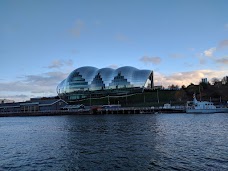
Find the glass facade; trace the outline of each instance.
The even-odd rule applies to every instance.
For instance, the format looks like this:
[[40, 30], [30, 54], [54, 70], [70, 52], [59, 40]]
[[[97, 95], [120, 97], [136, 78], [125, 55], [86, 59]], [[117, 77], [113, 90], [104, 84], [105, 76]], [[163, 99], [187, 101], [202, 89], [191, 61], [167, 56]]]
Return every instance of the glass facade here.
[[68, 96], [67, 99], [72, 99], [70, 100], [85, 98], [92, 92], [100, 91], [98, 92], [102, 95], [101, 91], [106, 92], [104, 91], [111, 90], [129, 89], [140, 88], [142, 89], [147, 88], [153, 88], [153, 71], [149, 70], [140, 70], [136, 68], [128, 66], [117, 68], [119, 69], [105, 68], [99, 69], [94, 67], [88, 66], [84, 66], [86, 67], [81, 67], [76, 69], [70, 73], [68, 77], [60, 83], [57, 87], [57, 92], [59, 96], [63, 98]]

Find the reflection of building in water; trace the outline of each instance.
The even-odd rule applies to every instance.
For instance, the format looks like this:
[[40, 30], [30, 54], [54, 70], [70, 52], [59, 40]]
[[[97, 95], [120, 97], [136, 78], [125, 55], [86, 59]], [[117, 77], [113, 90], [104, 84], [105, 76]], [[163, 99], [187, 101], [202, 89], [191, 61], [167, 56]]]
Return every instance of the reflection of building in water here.
[[92, 97], [98, 97], [110, 95], [123, 95], [141, 92], [145, 89], [151, 89], [154, 87], [153, 80], [153, 71], [149, 70], [140, 70], [133, 67], [128, 66], [117, 68], [119, 69], [105, 68], [99, 69], [94, 67], [88, 66], [78, 68], [71, 72], [68, 77], [61, 82], [57, 87], [57, 92], [60, 98], [68, 101], [72, 101]]

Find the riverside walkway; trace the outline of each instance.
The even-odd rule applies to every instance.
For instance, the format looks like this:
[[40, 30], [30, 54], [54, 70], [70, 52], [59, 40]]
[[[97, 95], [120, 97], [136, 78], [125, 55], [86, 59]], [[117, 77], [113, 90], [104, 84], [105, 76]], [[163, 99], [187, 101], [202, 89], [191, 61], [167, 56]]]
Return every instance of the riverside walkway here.
[[4, 117], [25, 116], [48, 116], [67, 115], [78, 115], [105, 114], [149, 114], [168, 113], [184, 113], [186, 112], [185, 108], [174, 108], [148, 107], [126, 107], [112, 108], [108, 108], [94, 107], [96, 108], [86, 109], [64, 110], [56, 110], [44, 111], [24, 112], [8, 112], [0, 113], [0, 117]]
[[123, 107], [119, 108], [112, 108], [106, 109], [100, 108], [102, 109], [97, 109], [97, 114], [147, 114], [164, 113], [184, 113], [187, 111], [183, 108], [170, 108], [148, 107]]

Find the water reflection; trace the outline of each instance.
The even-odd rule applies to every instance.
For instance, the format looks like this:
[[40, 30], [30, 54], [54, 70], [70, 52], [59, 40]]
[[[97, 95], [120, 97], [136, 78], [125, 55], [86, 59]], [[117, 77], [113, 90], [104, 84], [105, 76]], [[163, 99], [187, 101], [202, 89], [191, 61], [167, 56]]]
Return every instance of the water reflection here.
[[166, 114], [161, 115], [102, 115], [39, 117], [1, 118], [0, 125], [0, 131], [1, 135], [0, 148], [1, 152], [0, 159], [0, 170], [227, 170], [228, 152], [228, 114], [204, 115]]
[[145, 168], [146, 164], [148, 167], [149, 160], [145, 161], [145, 156], [150, 157], [150, 151], [146, 150], [146, 149], [150, 144], [156, 142], [153, 140], [155, 136], [145, 136], [145, 132], [151, 131], [150, 127], [156, 118], [154, 116], [151, 123], [145, 121], [142, 119], [142, 115], [101, 115], [93, 117], [87, 116], [82, 117], [78, 116], [68, 118], [70, 123], [65, 127], [68, 132], [69, 149], [76, 149], [79, 154], [77, 160], [79, 160], [78, 167], [80, 169], [87, 169], [92, 168], [96, 170], [114, 170], [118, 169], [123, 168], [125, 169], [129, 167], [136, 168]]

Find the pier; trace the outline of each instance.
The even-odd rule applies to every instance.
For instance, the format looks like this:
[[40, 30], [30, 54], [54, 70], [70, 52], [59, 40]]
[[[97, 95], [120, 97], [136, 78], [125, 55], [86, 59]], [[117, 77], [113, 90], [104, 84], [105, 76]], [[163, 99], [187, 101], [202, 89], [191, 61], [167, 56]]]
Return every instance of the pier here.
[[94, 114], [149, 114], [166, 113], [184, 113], [187, 111], [183, 108], [179, 109], [166, 108], [162, 108], [156, 107], [158, 108], [144, 107], [125, 107], [121, 108], [117, 108], [103, 109], [104, 108], [98, 109], [93, 111]]
[[65, 110], [56, 110], [44, 111], [24, 112], [2, 112], [0, 113], [0, 117], [5, 117], [24, 116], [49, 116], [68, 115], [90, 115], [109, 114], [151, 114], [170, 113], [184, 113], [187, 111], [183, 108], [178, 109], [166, 108], [162, 108], [156, 107], [158, 108], [144, 107], [129, 107], [111, 108], [107, 109], [96, 107], [98, 108], [85, 109]]

